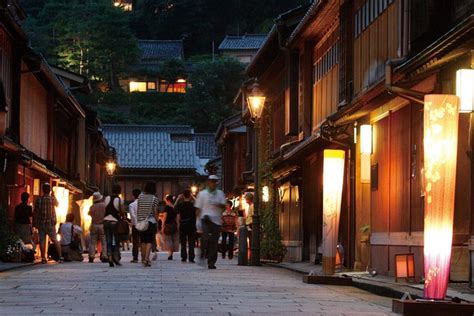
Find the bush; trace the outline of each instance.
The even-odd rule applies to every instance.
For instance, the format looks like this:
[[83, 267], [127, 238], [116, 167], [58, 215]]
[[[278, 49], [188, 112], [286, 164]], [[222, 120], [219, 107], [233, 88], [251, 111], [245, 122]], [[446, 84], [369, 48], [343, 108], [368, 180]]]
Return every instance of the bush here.
[[272, 204], [267, 207], [262, 209], [262, 234], [261, 251], [263, 259], [273, 260], [278, 262], [282, 261], [286, 253], [286, 247], [282, 244], [282, 240], [281, 233], [278, 226], [277, 219], [277, 215], [274, 211], [273, 205]]
[[4, 208], [0, 208], [0, 260], [5, 261], [9, 261], [9, 258], [21, 253], [21, 241], [19, 237], [14, 234], [11, 230], [10, 225], [8, 225], [7, 216], [7, 212]]

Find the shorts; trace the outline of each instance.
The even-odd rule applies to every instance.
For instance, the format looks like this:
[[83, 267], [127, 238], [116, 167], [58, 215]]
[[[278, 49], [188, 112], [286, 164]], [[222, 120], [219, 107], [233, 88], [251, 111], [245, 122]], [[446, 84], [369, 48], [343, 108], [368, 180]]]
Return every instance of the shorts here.
[[153, 243], [154, 240], [156, 240], [157, 226], [157, 225], [158, 224], [149, 222], [148, 228], [146, 231], [142, 232], [140, 232], [140, 242], [143, 243], [147, 244], [148, 243]]
[[40, 244], [43, 244], [46, 240], [46, 236], [49, 236], [50, 240], [54, 243], [58, 242], [57, 241], [57, 233], [55, 227], [56, 226], [46, 226], [48, 227], [43, 227], [39, 228], [38, 227]]

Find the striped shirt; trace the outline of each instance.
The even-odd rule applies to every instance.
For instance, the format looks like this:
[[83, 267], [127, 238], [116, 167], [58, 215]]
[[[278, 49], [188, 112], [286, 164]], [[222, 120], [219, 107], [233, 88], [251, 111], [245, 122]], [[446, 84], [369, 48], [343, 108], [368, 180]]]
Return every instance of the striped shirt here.
[[55, 197], [48, 194], [38, 198], [35, 203], [34, 207], [33, 220], [33, 226], [37, 228], [47, 228], [56, 224], [56, 217], [55, 206], [58, 206], [58, 203]]
[[158, 205], [158, 200], [155, 195], [143, 193], [139, 196], [138, 200], [137, 205], [138, 203], [137, 212], [137, 221], [139, 222], [145, 220], [150, 217], [150, 215], [154, 216], [157, 211]]

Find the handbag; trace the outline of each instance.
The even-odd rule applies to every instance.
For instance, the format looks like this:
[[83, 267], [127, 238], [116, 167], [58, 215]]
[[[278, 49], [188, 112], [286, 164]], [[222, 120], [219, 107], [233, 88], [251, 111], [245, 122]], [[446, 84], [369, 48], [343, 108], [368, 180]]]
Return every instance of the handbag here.
[[136, 230], [140, 231], [138, 232], [143, 232], [148, 230], [149, 224], [148, 218], [144, 220], [140, 221], [139, 220], [135, 226]]
[[129, 235], [130, 231], [129, 229], [129, 225], [127, 221], [123, 218], [122, 218], [118, 221], [117, 226], [117, 234], [120, 235]]

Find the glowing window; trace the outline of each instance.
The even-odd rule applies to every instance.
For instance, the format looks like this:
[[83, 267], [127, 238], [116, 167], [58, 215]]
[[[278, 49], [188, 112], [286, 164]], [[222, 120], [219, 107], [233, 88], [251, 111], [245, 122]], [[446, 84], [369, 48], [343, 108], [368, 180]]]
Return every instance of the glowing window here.
[[156, 89], [156, 82], [147, 82], [147, 90], [151, 90], [155, 91]]
[[147, 83], [145, 82], [139, 82], [131, 81], [129, 84], [129, 91], [132, 92], [146, 92], [147, 90]]

